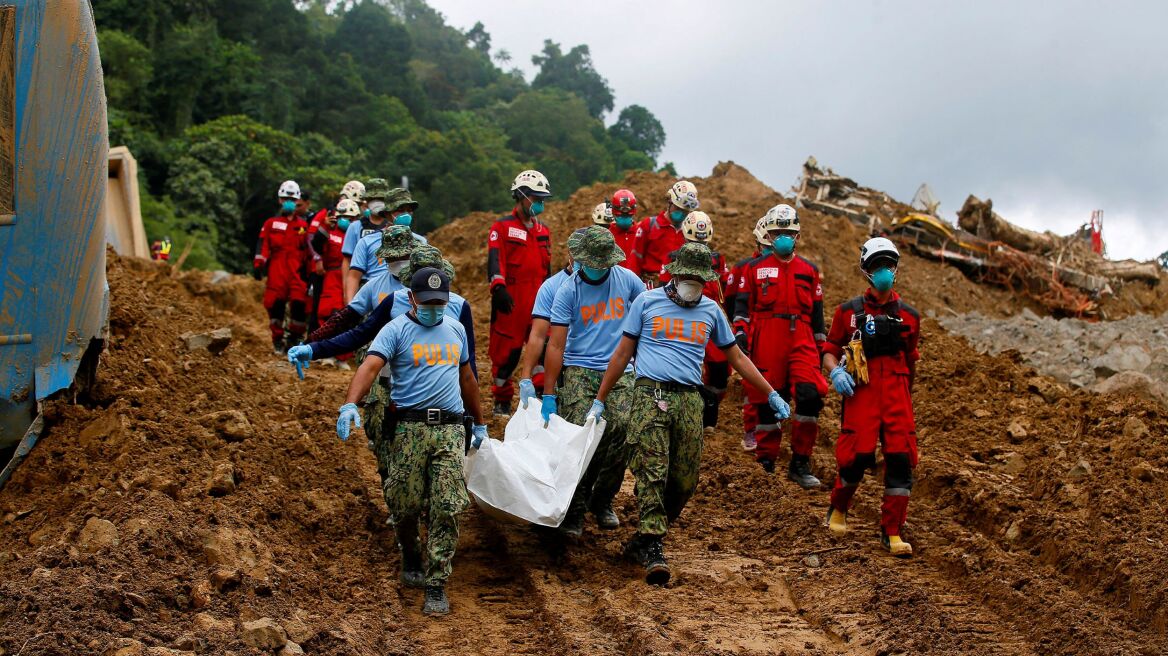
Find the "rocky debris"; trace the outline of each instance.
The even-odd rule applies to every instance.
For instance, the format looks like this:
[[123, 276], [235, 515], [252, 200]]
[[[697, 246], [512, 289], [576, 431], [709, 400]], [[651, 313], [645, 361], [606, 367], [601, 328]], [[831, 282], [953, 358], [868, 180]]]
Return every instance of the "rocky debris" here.
[[244, 413], [238, 410], [225, 410], [204, 415], [198, 420], [202, 425], [215, 431], [221, 437], [229, 441], [240, 441], [248, 439], [254, 435], [254, 428]]
[[305, 653], [299, 644], [289, 640], [285, 644], [278, 653], [278, 656], [303, 656]]
[[[986, 317], [976, 312], [957, 316], [943, 317], [939, 320], [945, 328], [966, 337], [978, 350], [995, 355], [1008, 350], [1017, 351], [1025, 362], [1043, 376], [1078, 388], [1092, 388], [1103, 393], [1147, 388], [1143, 396], [1163, 400], [1158, 387], [1168, 384], [1168, 316], [1133, 315], [1117, 321], [1101, 322], [1040, 317], [1028, 310], [1007, 319]], [[1028, 388], [1049, 402], [1057, 401], [1064, 393], [1055, 383], [1036, 377], [1028, 381]]]
[[1092, 390], [1100, 394], [1115, 394], [1130, 395], [1156, 401], [1168, 408], [1168, 395], [1164, 391], [1162, 381], [1158, 381], [1143, 373], [1132, 371], [1125, 371], [1108, 378], [1093, 386]]
[[288, 642], [285, 630], [274, 620], [270, 618], [261, 618], [257, 620], [242, 623], [241, 638], [245, 644], [259, 649], [272, 650], [285, 647]]
[[221, 328], [208, 332], [191, 332], [183, 333], [180, 337], [188, 351], [205, 350], [215, 355], [219, 355], [232, 343], [232, 328]]
[[226, 632], [234, 630], [234, 624], [230, 621], [217, 619], [208, 613], [202, 612], [196, 614], [193, 619], [194, 626], [202, 632]]
[[78, 538], [78, 546], [84, 551], [92, 553], [108, 548], [116, 547], [119, 543], [118, 531], [115, 525], [107, 520], [91, 517], [87, 521]]
[[236, 488], [236, 474], [234, 466], [230, 463], [220, 463], [216, 466], [208, 484], [208, 494], [218, 497], [225, 496], [234, 492]]

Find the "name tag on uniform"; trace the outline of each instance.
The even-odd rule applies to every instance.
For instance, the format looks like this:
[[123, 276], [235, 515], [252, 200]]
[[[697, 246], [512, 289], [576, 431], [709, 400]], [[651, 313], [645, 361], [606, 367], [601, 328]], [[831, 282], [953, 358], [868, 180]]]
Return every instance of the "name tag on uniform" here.
[[526, 230], [516, 227], [508, 227], [508, 237], [521, 240], [526, 240], [528, 234]]
[[762, 268], [756, 269], [756, 279], [762, 280], [761, 279], [777, 277], [778, 275], [778, 267], [764, 267]]
[[276, 221], [272, 223], [272, 228], [275, 230], [286, 230], [288, 226], [288, 223], [283, 221]]
[[330, 242], [335, 243], [343, 243], [343, 236], [335, 234], [330, 234]]

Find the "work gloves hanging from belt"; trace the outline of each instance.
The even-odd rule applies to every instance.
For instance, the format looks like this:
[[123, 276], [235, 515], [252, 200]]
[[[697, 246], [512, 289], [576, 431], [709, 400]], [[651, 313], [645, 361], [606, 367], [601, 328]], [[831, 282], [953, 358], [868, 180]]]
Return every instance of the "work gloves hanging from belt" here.
[[497, 313], [510, 314], [514, 308], [514, 301], [504, 285], [501, 284], [496, 286], [492, 289], [492, 310]]

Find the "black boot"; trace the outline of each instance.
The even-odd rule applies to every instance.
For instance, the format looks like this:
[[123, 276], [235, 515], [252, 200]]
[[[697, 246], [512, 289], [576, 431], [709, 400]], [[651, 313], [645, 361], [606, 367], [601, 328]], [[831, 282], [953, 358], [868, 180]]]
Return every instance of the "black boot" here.
[[401, 557], [401, 568], [400, 581], [405, 587], [414, 588], [421, 588], [425, 587], [425, 578], [422, 566], [422, 560], [420, 555], [416, 553], [409, 554], [403, 549]]
[[449, 602], [443, 585], [431, 585], [425, 587], [425, 597], [423, 609], [423, 614], [429, 616], [440, 616], [447, 615], [450, 611]]
[[602, 505], [604, 507], [594, 506], [592, 512], [599, 528], [606, 530], [612, 530], [618, 528], [620, 524], [619, 518], [613, 510], [610, 503]]
[[494, 405], [493, 412], [494, 415], [502, 418], [510, 418], [510, 403], [507, 401], [496, 401]]
[[809, 460], [809, 456], [795, 454], [790, 461], [788, 471], [788, 479], [795, 482], [804, 489], [818, 489], [821, 485], [821, 481], [812, 474]]
[[570, 508], [565, 518], [560, 525], [558, 529], [562, 534], [570, 538], [577, 539], [581, 537], [583, 532], [584, 516], [584, 512], [582, 508], [578, 510], [574, 508]]
[[670, 575], [670, 570], [663, 553], [662, 539], [659, 537], [638, 535], [627, 545], [624, 555], [646, 568], [646, 582], [656, 585], [663, 585], [669, 581]]
[[768, 473], [773, 473], [775, 469], [775, 464], [773, 460], [768, 458], [764, 458], [759, 460], [758, 461], [762, 468]]

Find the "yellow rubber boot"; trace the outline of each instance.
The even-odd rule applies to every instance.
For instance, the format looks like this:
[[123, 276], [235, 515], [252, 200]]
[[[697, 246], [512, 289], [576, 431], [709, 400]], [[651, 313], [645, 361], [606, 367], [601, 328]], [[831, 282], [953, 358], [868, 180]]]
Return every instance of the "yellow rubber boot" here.
[[827, 526], [834, 537], [842, 537], [846, 535], [847, 531], [847, 516], [846, 512], [838, 510], [833, 507], [829, 507], [827, 517]]
[[904, 558], [912, 558], [913, 552], [911, 544], [902, 540], [900, 536], [895, 535], [893, 536], [885, 536], [883, 542], [885, 547], [893, 557]]

